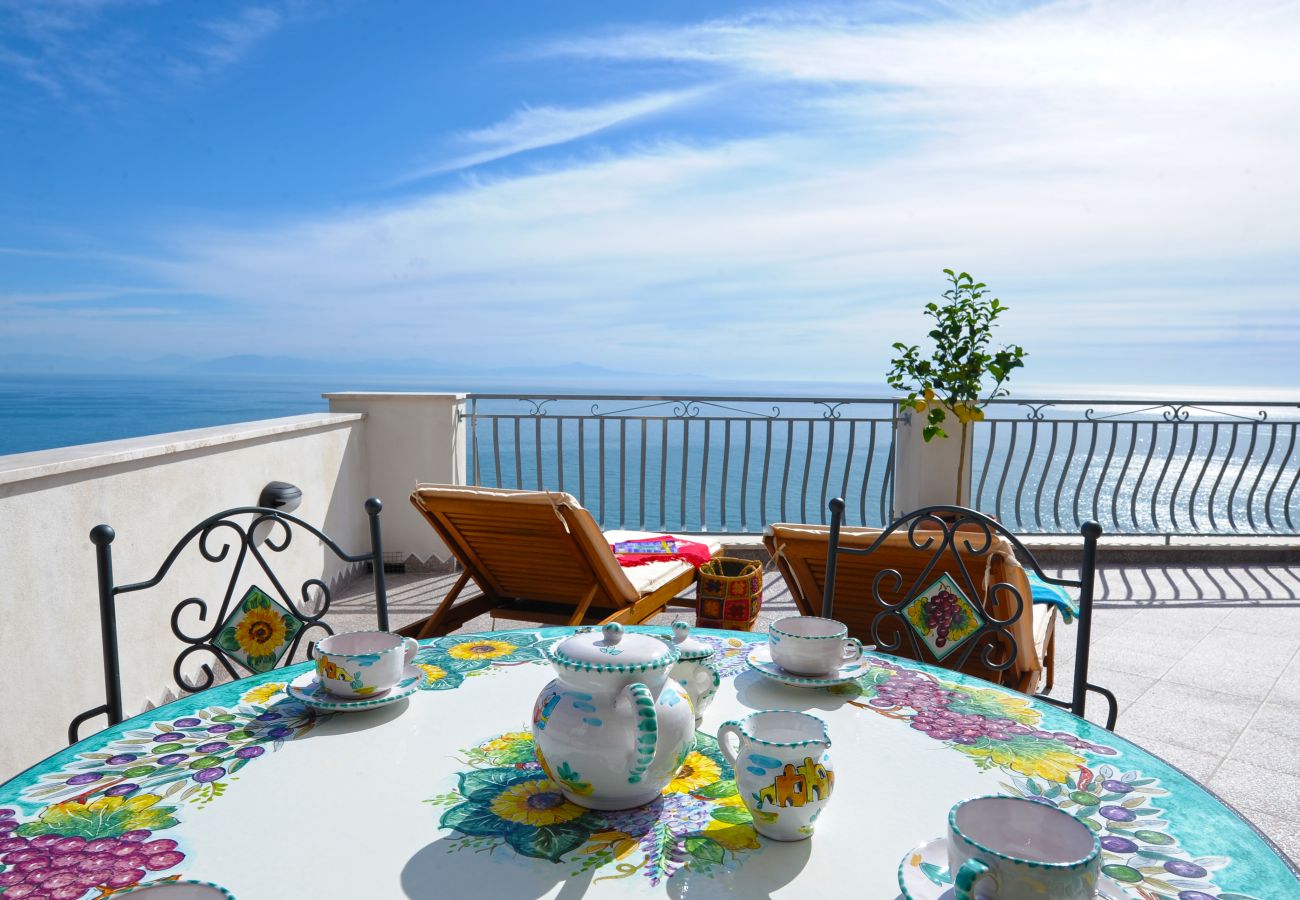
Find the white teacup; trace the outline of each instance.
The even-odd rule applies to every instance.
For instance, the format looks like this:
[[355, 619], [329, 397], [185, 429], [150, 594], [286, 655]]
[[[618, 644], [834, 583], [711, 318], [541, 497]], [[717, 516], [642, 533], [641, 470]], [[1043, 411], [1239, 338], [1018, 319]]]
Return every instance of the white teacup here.
[[794, 616], [778, 620], [769, 627], [769, 643], [772, 660], [783, 669], [794, 674], [814, 676], [832, 673], [845, 664], [862, 658], [862, 646], [857, 639], [847, 637], [847, 626], [831, 619], [808, 616]]
[[1101, 863], [1099, 838], [1078, 819], [1053, 806], [1019, 797], [989, 796], [965, 800], [952, 808], [948, 822], [948, 858], [954, 884], [954, 900], [1095, 900]]
[[415, 639], [380, 631], [362, 631], [333, 635], [316, 642], [315, 649], [317, 679], [329, 693], [346, 698], [369, 698], [390, 690], [401, 678], [405, 667], [411, 663], [419, 648]]

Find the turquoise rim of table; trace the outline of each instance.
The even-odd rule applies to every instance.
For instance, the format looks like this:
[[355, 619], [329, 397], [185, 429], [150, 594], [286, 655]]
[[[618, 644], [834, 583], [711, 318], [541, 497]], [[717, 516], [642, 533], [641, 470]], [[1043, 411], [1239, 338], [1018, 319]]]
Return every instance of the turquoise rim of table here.
[[[1175, 900], [1262, 900], [1297, 881], [1300, 870], [1275, 844], [1213, 793], [1180, 770], [1123, 738], [1042, 702], [952, 671], [872, 652], [863, 676], [850, 684], [818, 689], [845, 696], [845, 702], [917, 729], [984, 770], [1000, 770], [1004, 793], [1053, 804], [1083, 820], [1101, 839], [1104, 872], [1135, 897]], [[84, 739], [0, 785], [0, 889], [18, 877], [20, 863], [5, 862], [15, 853], [28, 860], [31, 849], [94, 856], [108, 848], [140, 856], [141, 876], [129, 884], [99, 884], [97, 899], [151, 882], [183, 879], [186, 848], [183, 823], [192, 810], [220, 800], [230, 775], [309, 732], [324, 715], [288, 698], [283, 687], [313, 664], [301, 663], [187, 696]], [[547, 648], [570, 627], [452, 635], [423, 641], [414, 662], [425, 675], [419, 692], [455, 690], [469, 677], [524, 663], [546, 665]], [[713, 814], [732, 834], [715, 834], [694, 844], [704, 867], [760, 848], [741, 820], [746, 813], [715, 788], [723, 778], [698, 792], [716, 805]], [[733, 677], [747, 670], [746, 655], [762, 634], [696, 629], [692, 633], [715, 648], [721, 677]], [[487, 744], [504, 753], [533, 753], [528, 735], [506, 735]], [[518, 828], [502, 832], [515, 851], [534, 856]], [[671, 628], [637, 626], [629, 629], [670, 636]], [[540, 771], [529, 777], [565, 779], [573, 773]], [[444, 828], [458, 823], [454, 807], [442, 816]], [[960, 733], [950, 725], [955, 715], [963, 718]]]

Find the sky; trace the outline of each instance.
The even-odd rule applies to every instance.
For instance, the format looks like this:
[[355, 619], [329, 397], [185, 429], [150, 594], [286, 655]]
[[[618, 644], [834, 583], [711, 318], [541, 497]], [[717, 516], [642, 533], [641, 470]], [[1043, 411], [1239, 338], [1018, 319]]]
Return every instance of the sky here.
[[1038, 385], [1207, 385], [1300, 392], [1300, 64], [1300, 3], [1262, 0], [1130, 0], [839, 4], [500, 2], [487, 4], [344, 0], [197, 3], [161, 0], [0, 0], [0, 353], [93, 357], [258, 354], [316, 358], [430, 358], [446, 364], [587, 365], [718, 378], [881, 383], [895, 341], [924, 342], [923, 305], [941, 294], [944, 267], [970, 271], [1009, 306], [996, 337], [1029, 351], [1015, 382]]

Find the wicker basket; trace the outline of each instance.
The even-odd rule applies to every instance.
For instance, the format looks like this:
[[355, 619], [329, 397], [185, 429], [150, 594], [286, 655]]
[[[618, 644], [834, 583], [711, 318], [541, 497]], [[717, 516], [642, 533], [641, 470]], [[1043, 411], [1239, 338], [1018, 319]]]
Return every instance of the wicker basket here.
[[758, 615], [762, 604], [762, 567], [758, 561], [738, 558], [716, 557], [700, 567], [697, 585], [697, 626], [749, 631]]

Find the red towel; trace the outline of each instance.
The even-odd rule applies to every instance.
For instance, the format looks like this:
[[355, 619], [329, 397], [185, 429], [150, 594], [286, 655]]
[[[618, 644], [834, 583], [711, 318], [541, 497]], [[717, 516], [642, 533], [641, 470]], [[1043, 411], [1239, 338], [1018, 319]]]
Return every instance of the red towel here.
[[[655, 562], [681, 561], [690, 562], [696, 569], [710, 560], [713, 555], [705, 544], [689, 541], [669, 535], [658, 535], [610, 545], [620, 565], [624, 567], [633, 567]], [[664, 551], [648, 552], [619, 552], [620, 548], [629, 545], [644, 545], [651, 543], [663, 543]]]

